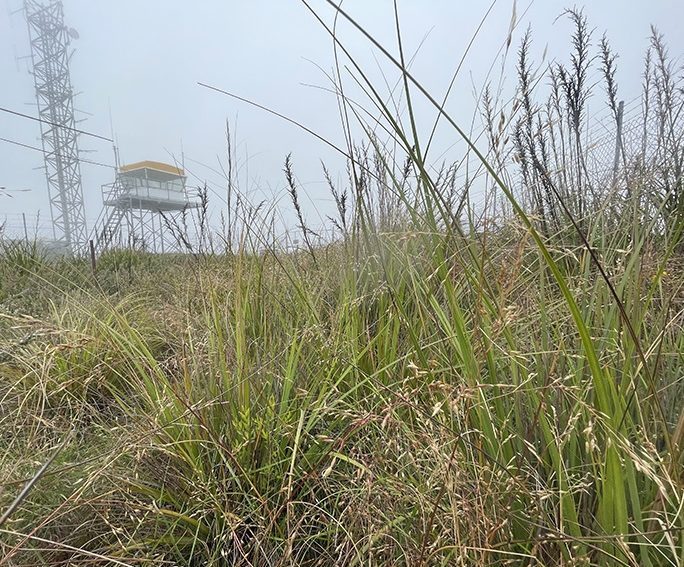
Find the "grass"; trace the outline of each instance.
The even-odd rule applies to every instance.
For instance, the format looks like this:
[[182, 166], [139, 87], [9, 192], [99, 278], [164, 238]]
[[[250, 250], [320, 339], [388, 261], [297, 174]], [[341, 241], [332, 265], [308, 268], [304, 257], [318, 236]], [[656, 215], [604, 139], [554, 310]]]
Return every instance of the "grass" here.
[[[508, 199], [495, 224], [475, 227], [475, 208], [459, 197], [453, 176], [431, 173], [411, 110], [408, 129], [355, 67], [396, 150], [388, 151], [334, 77], [343, 113], [367, 134], [365, 149], [348, 145], [350, 187], [338, 190], [325, 170], [341, 218], [332, 220], [341, 237], [318, 245], [299, 205], [297, 181], [288, 155], [285, 174], [306, 250], [286, 253], [271, 241], [269, 214], [243, 204], [242, 218], [263, 220], [228, 227], [232, 249], [163, 257], [136, 251], [109, 251], [100, 258], [94, 275], [87, 260], [45, 258], [37, 245], [5, 242], [0, 259], [0, 448], [1, 478], [0, 565], [564, 565], [684, 565], [682, 450], [684, 442], [681, 226], [672, 189], [656, 198], [660, 180], [677, 181], [677, 174], [624, 165], [624, 185], [637, 178], [640, 189], [611, 194], [613, 208], [598, 207], [604, 195], [581, 163], [579, 120], [564, 135], [573, 147], [566, 166], [582, 183], [564, 185], [538, 149], [537, 118], [528, 85], [519, 90], [528, 124], [510, 120], [511, 144], [524, 151], [529, 169], [518, 189], [505, 148], [485, 155], [404, 67], [402, 48], [398, 66], [408, 106], [421, 93], [434, 103], [444, 122], [468, 140], [470, 154], [480, 159], [490, 190]], [[586, 25], [580, 13], [573, 13], [578, 50], [586, 50]], [[587, 97], [575, 92], [574, 117]]]

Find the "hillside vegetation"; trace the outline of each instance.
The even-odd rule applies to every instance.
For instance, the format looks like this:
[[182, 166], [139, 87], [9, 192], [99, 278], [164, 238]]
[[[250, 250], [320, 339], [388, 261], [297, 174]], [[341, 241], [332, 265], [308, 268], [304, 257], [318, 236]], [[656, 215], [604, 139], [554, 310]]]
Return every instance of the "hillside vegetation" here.
[[[684, 451], [684, 211], [681, 74], [655, 30], [646, 62], [641, 142], [631, 146], [627, 137], [606, 170], [594, 167], [597, 148], [586, 142], [588, 96], [605, 96], [615, 127], [619, 123], [615, 60], [607, 40], [595, 40], [581, 12], [569, 12], [575, 26], [570, 63], [532, 69], [529, 33], [511, 53], [519, 77], [515, 98], [507, 103], [490, 87], [480, 99], [481, 137], [466, 137], [444, 108], [440, 122], [470, 143], [453, 166], [432, 166], [414, 120], [413, 99], [427, 95], [408, 73], [402, 74], [403, 117], [355, 70], [373, 104], [374, 122], [343, 94], [340, 76], [333, 77], [344, 118], [367, 133], [361, 145], [347, 139], [349, 183], [342, 188], [325, 172], [339, 215], [329, 220], [337, 237], [321, 244], [302, 212], [293, 158], [286, 160], [284, 174], [297, 220], [301, 249], [287, 251], [272, 237], [272, 211], [246, 201], [229, 173], [234, 215], [216, 235], [202, 218], [199, 242], [180, 255], [152, 255], [137, 249], [104, 252], [93, 271], [88, 259], [46, 257], [38, 243], [2, 241], [0, 267], [0, 565], [181, 565], [185, 566], [378, 565], [626, 565], [635, 566], [684, 565]], [[469, 159], [479, 164], [462, 176]], [[592, 88], [588, 75], [604, 77]]]

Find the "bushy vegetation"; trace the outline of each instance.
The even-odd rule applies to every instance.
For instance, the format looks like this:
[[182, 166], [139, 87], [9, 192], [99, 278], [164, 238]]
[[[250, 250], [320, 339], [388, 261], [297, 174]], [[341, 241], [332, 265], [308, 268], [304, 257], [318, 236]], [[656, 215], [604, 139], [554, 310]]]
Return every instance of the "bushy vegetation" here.
[[[286, 159], [285, 176], [304, 246], [300, 251], [284, 251], [272, 237], [269, 213], [241, 202], [223, 234], [224, 250], [214, 251], [215, 234], [189, 255], [164, 256], [129, 250], [105, 252], [93, 273], [88, 260], [48, 258], [36, 244], [5, 243], [0, 254], [0, 505], [0, 565], [565, 565], [683, 565], [684, 334], [683, 326], [681, 129], [676, 130], [682, 92], [662, 39], [654, 32], [646, 92], [671, 92], [650, 106], [671, 127], [645, 131], [656, 138], [657, 150], [637, 156], [622, 148], [618, 169], [596, 175], [588, 165], [592, 149], [584, 146], [587, 65], [602, 64], [611, 106], [617, 111], [612, 54], [604, 39], [597, 59], [584, 15], [570, 11], [576, 30], [571, 66], [546, 68], [552, 86], [549, 103], [538, 103], [528, 56], [531, 36], [525, 36], [518, 52], [519, 89], [509, 106], [487, 90], [481, 104], [487, 150], [469, 141], [468, 155], [481, 159], [481, 176], [458, 183], [458, 166], [431, 168], [413, 122], [412, 97], [428, 96], [399, 61], [410, 123], [406, 129], [369, 83], [365, 84], [395, 149], [390, 152], [334, 79], [344, 116], [366, 130], [366, 144], [357, 147], [348, 139], [349, 187], [339, 188], [324, 170], [340, 215], [331, 220], [339, 238], [320, 245], [300, 206], [293, 160]], [[470, 200], [477, 187], [486, 192], [486, 209]], [[463, 134], [437, 101], [443, 122]], [[229, 174], [229, 191], [240, 194]]]

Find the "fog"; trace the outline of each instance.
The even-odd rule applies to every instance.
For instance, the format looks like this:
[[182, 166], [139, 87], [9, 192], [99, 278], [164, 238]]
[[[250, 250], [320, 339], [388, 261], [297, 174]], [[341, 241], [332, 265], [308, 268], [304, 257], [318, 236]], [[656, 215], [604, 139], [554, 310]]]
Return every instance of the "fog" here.
[[[291, 217], [289, 203], [283, 197], [285, 156], [291, 152], [298, 181], [307, 196], [303, 209], [314, 226], [322, 224], [332, 205], [319, 163], [325, 160], [336, 178], [345, 179], [344, 160], [333, 149], [285, 120], [199, 85], [205, 83], [247, 98], [296, 120], [337, 145], [344, 145], [337, 104], [325, 74], [333, 70], [333, 41], [302, 2], [279, 0], [181, 2], [177, 0], [116, 1], [64, 0], [65, 22], [80, 35], [72, 44], [71, 76], [80, 128], [108, 137], [113, 133], [123, 163], [145, 160], [184, 163], [190, 185], [208, 184], [213, 217], [224, 206], [225, 182], [221, 176], [220, 160], [225, 161], [225, 125], [228, 120], [234, 136], [240, 187], [255, 203], [265, 199], [279, 208], [286, 225]], [[473, 124], [475, 102], [487, 78], [498, 83], [514, 8], [512, 1], [476, 2], [438, 0], [399, 0], [398, 5], [405, 52], [414, 57], [410, 70], [436, 98], [441, 99], [463, 54], [467, 53], [447, 104], [449, 112], [468, 130]], [[684, 52], [684, 38], [678, 28], [684, 20], [684, 2], [672, 0], [640, 1], [608, 0], [588, 3], [583, 7], [594, 30], [594, 48], [604, 31], [618, 54], [619, 97], [632, 102], [639, 94], [644, 55], [652, 23], [663, 33], [673, 56]], [[39, 232], [49, 227], [49, 208], [40, 152], [0, 140], [0, 208], [0, 223], [5, 222], [8, 232], [21, 230], [23, 212], [32, 228], [39, 225]], [[0, 107], [36, 116], [33, 80], [29, 72], [27, 28], [19, 0], [7, 0], [0, 16]], [[516, 3], [516, 24], [503, 73], [503, 85], [514, 86], [515, 50], [528, 25], [533, 33], [533, 54], [537, 64], [569, 60], [570, 21], [558, 17], [569, 4], [557, 0]], [[113, 180], [112, 143], [81, 135], [79, 142], [83, 158], [103, 165], [81, 164], [86, 213], [90, 229], [102, 206], [100, 186]], [[337, 36], [385, 96], [399, 76], [395, 68], [352, 26], [340, 21]], [[346, 0], [343, 8], [394, 54], [397, 50], [393, 3], [388, 0]], [[31, 146], [40, 146], [39, 123], [0, 111], [0, 137]], [[433, 158], [455, 159], [464, 148], [449, 129], [439, 129]], [[428, 104], [417, 102], [420, 131], [429, 131], [436, 114]], [[368, 108], [372, 107], [343, 68], [350, 95]], [[311, 1], [312, 8], [328, 23], [335, 15], [326, 2]], [[591, 113], [605, 113], [605, 100], [598, 95], [590, 101]]]

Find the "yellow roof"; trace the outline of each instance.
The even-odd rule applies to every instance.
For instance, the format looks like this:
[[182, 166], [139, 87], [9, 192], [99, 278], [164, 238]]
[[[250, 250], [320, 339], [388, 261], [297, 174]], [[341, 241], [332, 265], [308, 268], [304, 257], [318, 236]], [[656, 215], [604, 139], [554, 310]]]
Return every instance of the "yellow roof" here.
[[137, 162], [130, 164], [120, 166], [119, 170], [123, 173], [144, 169], [149, 169], [165, 173], [172, 175], [181, 176], [185, 175], [183, 170], [179, 168], [161, 162], [146, 160], [144, 161]]

